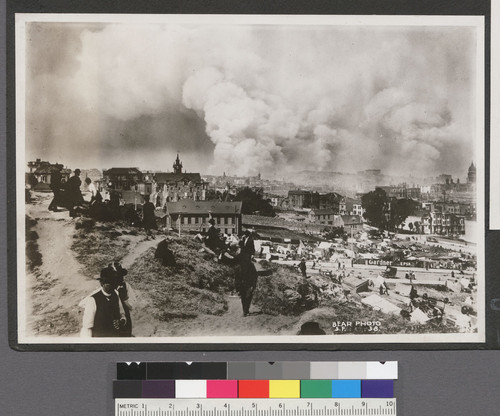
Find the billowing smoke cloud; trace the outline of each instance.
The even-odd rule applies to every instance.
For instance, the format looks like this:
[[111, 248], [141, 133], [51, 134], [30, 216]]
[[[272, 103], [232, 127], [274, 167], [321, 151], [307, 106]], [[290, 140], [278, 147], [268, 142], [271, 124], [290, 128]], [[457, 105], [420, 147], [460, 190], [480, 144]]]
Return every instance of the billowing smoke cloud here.
[[[300, 27], [132, 25], [128, 24], [110, 24], [95, 30], [81, 30], [73, 48], [65, 46], [56, 56], [65, 66], [64, 76], [48, 82], [53, 68], [46, 63], [41, 67], [49, 69], [32, 75], [29, 81], [34, 94], [40, 94], [39, 83], [54, 87], [45, 104], [31, 107], [32, 126], [42, 130], [46, 146], [51, 143], [47, 136], [72, 134], [71, 141], [84, 140], [95, 152], [109, 154], [109, 149], [120, 149], [121, 166], [132, 160], [144, 168], [160, 168], [165, 150], [184, 149], [199, 171], [245, 175], [282, 175], [295, 170], [357, 171], [361, 169], [380, 168], [389, 173], [431, 174], [445, 172], [463, 176], [473, 154], [474, 110], [474, 36], [470, 28]], [[54, 114], [50, 107], [56, 97], [65, 104], [65, 116]], [[41, 120], [49, 113], [50, 124]], [[35, 64], [49, 58], [38, 56]], [[55, 148], [60, 141], [54, 140], [51, 146]], [[79, 123], [71, 123], [72, 115]]]

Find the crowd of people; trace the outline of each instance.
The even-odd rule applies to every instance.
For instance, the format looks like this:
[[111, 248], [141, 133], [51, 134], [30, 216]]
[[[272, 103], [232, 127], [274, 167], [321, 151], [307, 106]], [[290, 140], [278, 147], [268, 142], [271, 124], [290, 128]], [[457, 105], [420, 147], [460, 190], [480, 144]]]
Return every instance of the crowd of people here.
[[235, 266], [235, 288], [241, 299], [242, 307], [244, 316], [250, 315], [250, 306], [257, 283], [258, 274], [253, 259], [255, 252], [255, 244], [250, 230], [245, 230], [239, 240], [233, 236], [229, 241], [224, 238], [215, 226], [215, 220], [211, 217], [208, 221], [210, 225], [204, 235], [197, 236], [201, 240], [206, 251], [214, 255], [219, 262]]
[[[155, 213], [155, 206], [150, 200], [150, 195], [144, 195], [144, 203], [139, 208], [131, 206], [125, 207], [122, 203], [118, 192], [111, 190], [108, 198], [104, 199], [100, 191], [88, 176], [84, 180], [90, 199], [85, 200], [81, 191], [82, 183], [80, 169], [75, 169], [73, 174], [66, 182], [62, 181], [60, 171], [56, 169], [52, 172], [50, 186], [53, 193], [53, 198], [49, 205], [48, 210], [56, 212], [61, 208], [67, 209], [71, 218], [84, 215], [100, 220], [127, 220], [131, 225], [142, 226], [146, 235], [146, 239], [155, 238], [154, 231], [158, 228]], [[90, 294], [79, 305], [84, 308], [81, 337], [126, 337], [132, 336], [131, 306], [129, 302], [129, 287], [124, 281], [127, 271], [118, 263], [113, 263], [102, 269], [99, 276], [100, 288]], [[234, 236], [228, 241], [215, 226], [215, 220], [211, 217], [208, 222], [210, 226], [200, 237], [204, 250], [213, 254], [217, 261], [234, 266], [234, 287], [241, 300], [243, 316], [250, 315], [250, 307], [257, 284], [258, 274], [254, 261], [255, 246], [251, 231], [246, 229], [239, 238]], [[298, 266], [304, 278], [307, 278], [304, 258]]]
[[[84, 310], [81, 333], [81, 337], [132, 337], [132, 323], [131, 314], [132, 306], [129, 302], [129, 294], [130, 288], [124, 279], [128, 272], [118, 263], [112, 263], [102, 269], [98, 278], [101, 287], [93, 292], [80, 303]], [[246, 229], [238, 241], [236, 251], [229, 255], [229, 247], [224, 244], [224, 240], [219, 231], [215, 226], [215, 221], [209, 220], [210, 228], [203, 234], [202, 243], [205, 248], [214, 254], [219, 261], [221, 255], [226, 254], [227, 258], [232, 258], [230, 263], [234, 268], [234, 286], [241, 300], [242, 310], [245, 317], [250, 314], [250, 307], [257, 284], [258, 274], [253, 257], [255, 253], [254, 241], [250, 231]], [[164, 240], [159, 243], [155, 257], [159, 260], [167, 258], [163, 253], [167, 250], [170, 255], [168, 263], [161, 263], [170, 266], [175, 265], [175, 259], [170, 259], [173, 255], [168, 248], [168, 243]], [[150, 222], [144, 227], [154, 228]], [[234, 249], [234, 240], [230, 249]], [[145, 215], [147, 220], [152, 221]]]

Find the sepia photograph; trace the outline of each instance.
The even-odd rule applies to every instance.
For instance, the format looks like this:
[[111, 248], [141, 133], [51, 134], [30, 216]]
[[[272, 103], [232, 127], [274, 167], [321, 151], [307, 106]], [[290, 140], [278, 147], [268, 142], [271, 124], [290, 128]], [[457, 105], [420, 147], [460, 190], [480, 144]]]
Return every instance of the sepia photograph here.
[[17, 327], [19, 344], [260, 344], [469, 343], [485, 341], [484, 177], [485, 103], [484, 17], [470, 16], [350, 16], [20, 14], [16, 16], [16, 91]]

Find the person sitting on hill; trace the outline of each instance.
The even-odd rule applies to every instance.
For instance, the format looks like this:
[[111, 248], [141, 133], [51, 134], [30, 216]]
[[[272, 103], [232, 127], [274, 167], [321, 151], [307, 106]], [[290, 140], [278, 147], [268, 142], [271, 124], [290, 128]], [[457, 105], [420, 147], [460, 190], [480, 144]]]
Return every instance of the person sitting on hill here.
[[204, 241], [205, 246], [217, 256], [220, 250], [222, 249], [223, 245], [220, 235], [219, 230], [215, 226], [215, 221], [212, 217], [209, 221], [210, 226], [207, 231]]

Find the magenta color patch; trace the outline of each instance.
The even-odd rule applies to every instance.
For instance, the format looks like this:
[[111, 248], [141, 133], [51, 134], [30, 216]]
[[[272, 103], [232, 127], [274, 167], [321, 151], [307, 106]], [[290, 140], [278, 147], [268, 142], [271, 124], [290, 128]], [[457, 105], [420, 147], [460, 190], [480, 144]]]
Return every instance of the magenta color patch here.
[[207, 380], [207, 398], [238, 398], [238, 385], [237, 380]]

